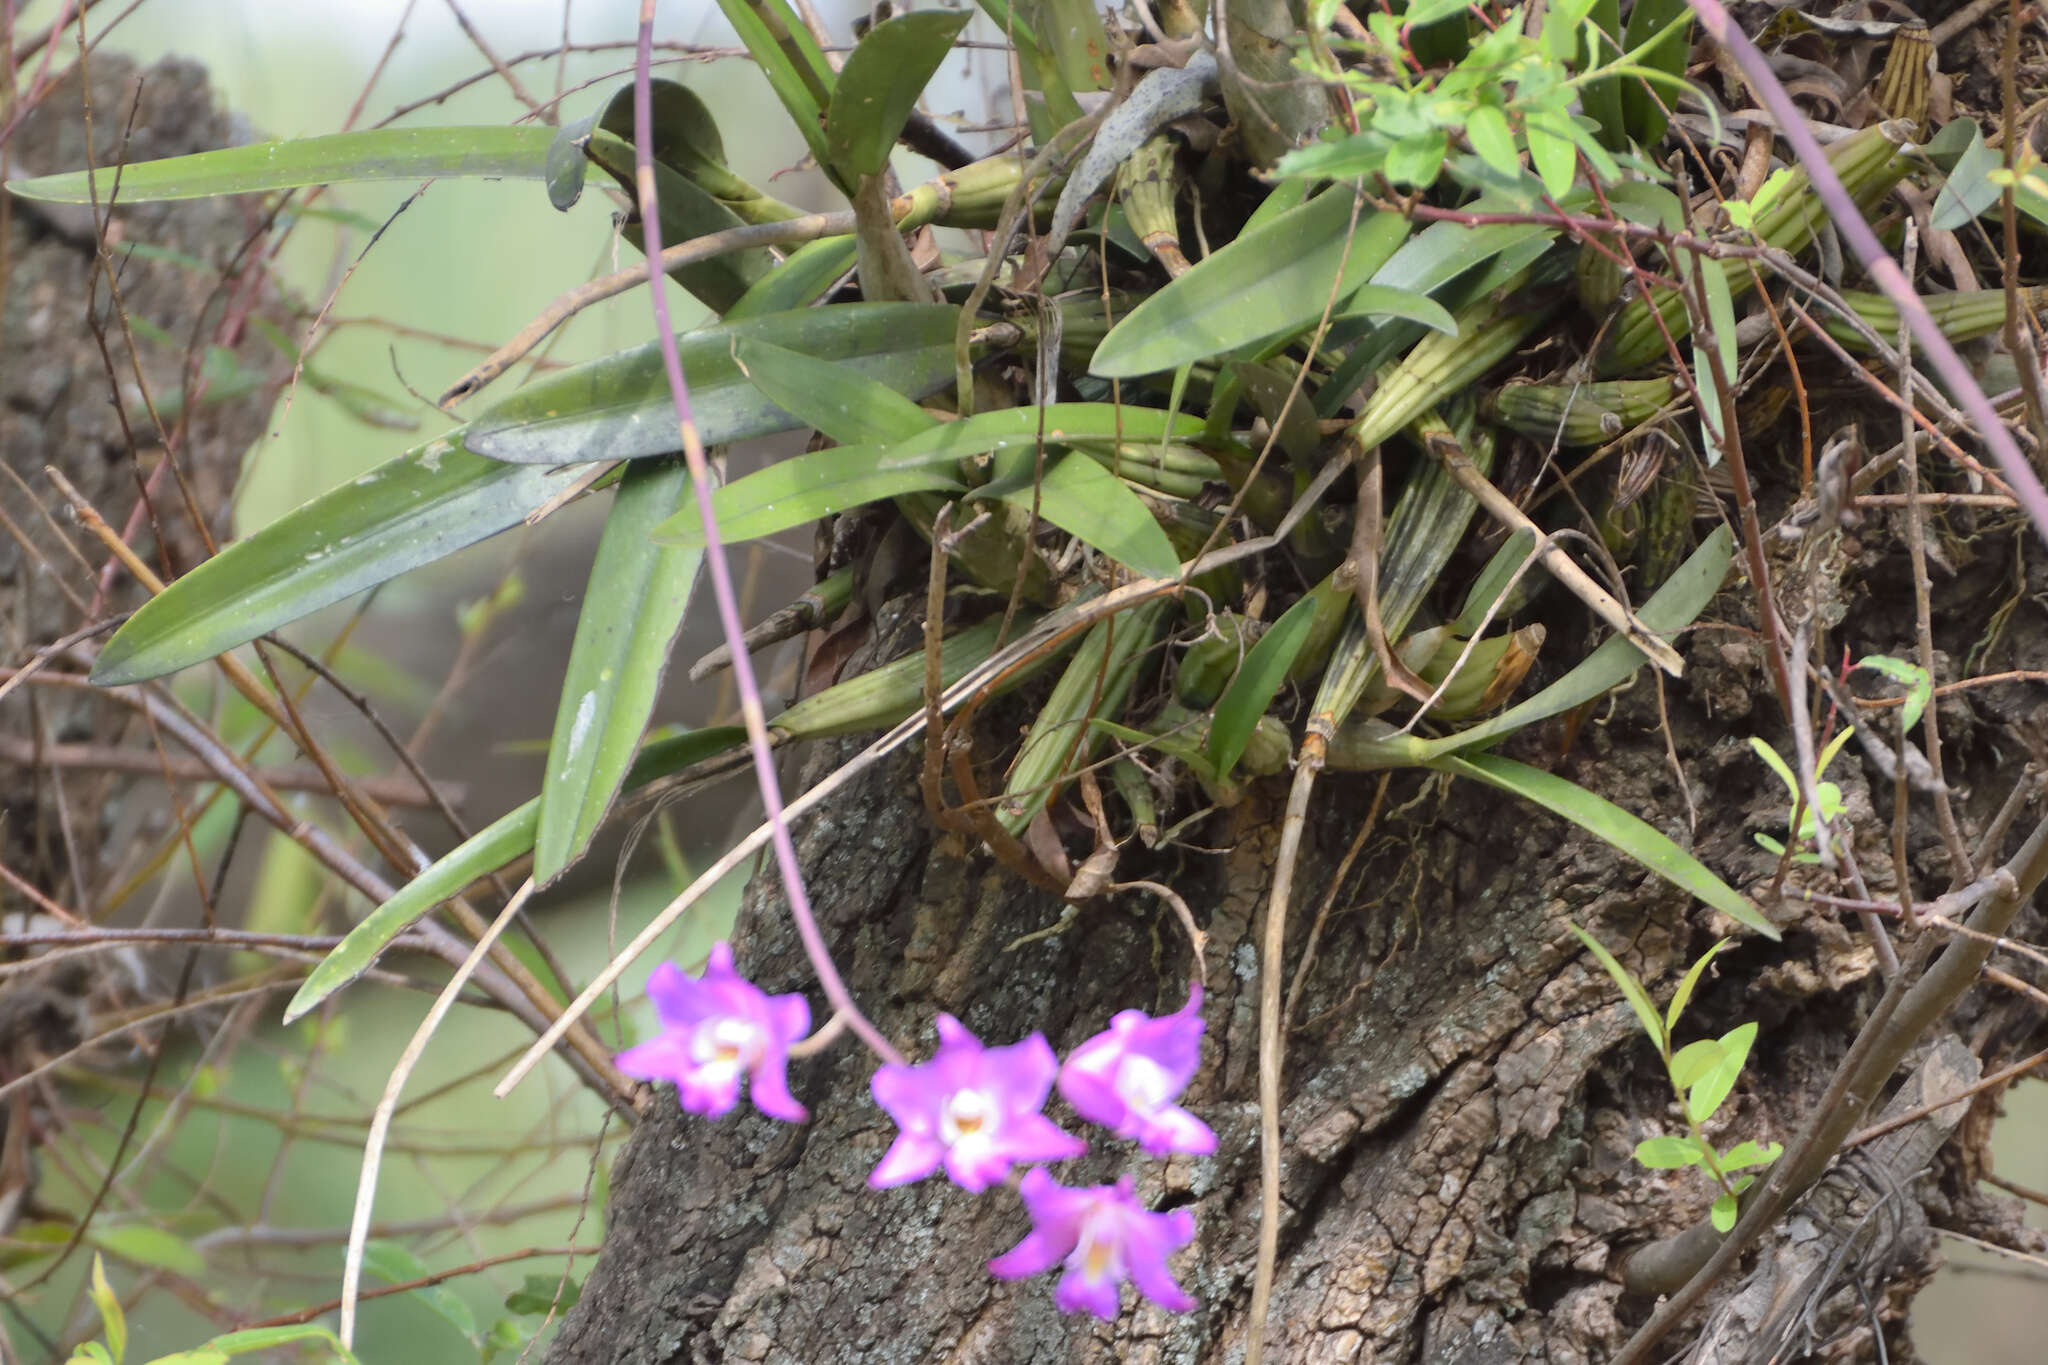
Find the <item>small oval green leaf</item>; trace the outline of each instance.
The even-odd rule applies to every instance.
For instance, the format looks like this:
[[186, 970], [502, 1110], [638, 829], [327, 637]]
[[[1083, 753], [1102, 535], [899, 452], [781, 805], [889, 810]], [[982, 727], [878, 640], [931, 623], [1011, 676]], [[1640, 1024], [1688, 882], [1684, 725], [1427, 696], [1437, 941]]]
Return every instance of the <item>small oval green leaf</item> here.
[[93, 1245], [117, 1258], [137, 1265], [170, 1271], [188, 1277], [203, 1275], [206, 1269], [205, 1258], [190, 1243], [161, 1227], [151, 1224], [106, 1225], [95, 1223], [85, 1236]]
[[1634, 1155], [1638, 1163], [1649, 1169], [1680, 1169], [1701, 1164], [1703, 1159], [1697, 1143], [1689, 1137], [1665, 1136], [1645, 1140], [1636, 1147]]

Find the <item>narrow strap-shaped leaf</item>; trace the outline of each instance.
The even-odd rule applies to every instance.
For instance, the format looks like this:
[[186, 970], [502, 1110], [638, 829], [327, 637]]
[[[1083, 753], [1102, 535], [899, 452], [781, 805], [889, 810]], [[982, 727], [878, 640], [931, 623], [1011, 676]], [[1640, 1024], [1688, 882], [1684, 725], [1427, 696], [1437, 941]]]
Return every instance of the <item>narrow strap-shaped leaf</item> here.
[[[125, 165], [119, 169], [119, 198], [122, 203], [158, 202], [350, 182], [436, 177], [543, 178], [554, 130], [546, 126], [484, 126], [387, 128], [249, 145]], [[7, 190], [23, 197], [53, 202], [90, 203], [93, 195], [87, 172], [73, 172], [7, 182]], [[98, 171], [98, 198], [104, 203], [114, 195], [116, 171], [107, 167]]]
[[1108, 333], [1090, 361], [1090, 373], [1106, 378], [1141, 376], [1205, 360], [1245, 345], [1300, 332], [1384, 266], [1409, 233], [1409, 223], [1397, 213], [1361, 209], [1353, 222], [1353, 195], [1338, 186], [1219, 249], [1137, 307]]
[[825, 294], [839, 278], [854, 269], [858, 248], [852, 236], [836, 236], [809, 242], [795, 250], [753, 285], [741, 299], [722, 315], [728, 324], [807, 307]]
[[1281, 686], [1314, 627], [1319, 600], [1315, 593], [1307, 593], [1276, 621], [1253, 646], [1214, 709], [1207, 750], [1216, 772], [1227, 775], [1235, 766], [1258, 723]]
[[1368, 283], [1355, 290], [1341, 305], [1341, 317], [1393, 318], [1409, 321], [1445, 334], [1456, 334], [1457, 324], [1451, 313], [1436, 301], [1417, 291]]
[[1066, 403], [1043, 406], [1002, 409], [939, 425], [888, 450], [879, 461], [884, 469], [908, 469], [1011, 449], [1034, 447], [1040, 439], [1052, 445], [1084, 440], [1138, 442], [1166, 440], [1198, 441], [1205, 427], [1202, 419], [1156, 409], [1103, 403]]
[[[1051, 466], [1036, 490], [1037, 514], [1113, 559], [1146, 577], [1167, 577], [1177, 573], [1181, 560], [1144, 501], [1105, 467], [1077, 451], [1070, 453]], [[1025, 486], [1002, 494], [1002, 500], [1027, 510], [1033, 505], [1034, 489]]]
[[[1646, 662], [1645, 655], [1624, 637], [1616, 635], [1594, 650], [1583, 662], [1546, 688], [1482, 724], [1429, 744], [1429, 758], [1486, 745], [1531, 724], [1576, 707], [1618, 685]], [[1720, 589], [1733, 553], [1733, 538], [1728, 526], [1717, 527], [1637, 612], [1637, 617], [1653, 631], [1668, 638], [1696, 619]]]
[[471, 454], [459, 428], [314, 499], [183, 575], [131, 617], [103, 648], [93, 670], [93, 681], [108, 686], [144, 681], [206, 660], [297, 619], [509, 528], [575, 482], [582, 472], [506, 465]]
[[849, 181], [878, 174], [887, 166], [893, 148], [919, 96], [951, 50], [955, 38], [972, 17], [971, 12], [932, 10], [896, 16], [872, 27], [849, 56], [836, 81], [825, 122], [825, 137], [832, 162]]
[[[539, 823], [540, 798], [527, 801], [472, 836], [431, 865], [365, 918], [314, 968], [286, 1008], [285, 1022], [296, 1020], [371, 967], [395, 937], [463, 888], [532, 850]], [[633, 764], [624, 784], [630, 791], [745, 743], [745, 731], [738, 727], [719, 727], [682, 734], [647, 745]]]
[[779, 0], [718, 0], [719, 7], [800, 133], [815, 160], [828, 170], [833, 166], [823, 127], [825, 107], [830, 97], [832, 74], [820, 55], [814, 66], [810, 57], [818, 52], [808, 33]]
[[736, 358], [757, 389], [800, 421], [844, 446], [871, 444], [881, 446], [907, 440], [938, 425], [940, 421], [901, 393], [854, 370], [757, 339], [743, 339], [735, 343]]
[[[914, 398], [935, 392], [953, 379], [953, 335], [958, 309], [945, 304], [855, 303], [824, 309], [802, 309], [698, 329], [678, 339], [700, 437], [707, 446], [788, 430], [803, 424], [769, 399], [740, 371], [731, 351], [740, 340], [758, 339], [849, 368]], [[532, 383], [486, 410], [469, 427], [468, 448], [495, 459], [524, 464], [554, 464], [637, 458], [676, 452], [681, 442], [657, 344], [651, 343], [571, 368]]]
[[654, 526], [689, 501], [690, 473], [681, 460], [636, 464], [623, 475], [598, 546], [564, 677], [543, 780], [533, 876], [543, 886], [581, 855], [613, 802], [640, 745], [701, 561], [701, 551], [658, 546], [649, 536]]
[[1741, 923], [1774, 940], [1781, 935], [1757, 909], [1667, 837], [1643, 821], [1601, 797], [1549, 772], [1494, 755], [1479, 754], [1466, 757], [1445, 757], [1428, 765], [1436, 770], [1473, 779], [1516, 795], [1580, 826], [1666, 880]]
[[[959, 491], [965, 486], [949, 469], [937, 465], [900, 469], [876, 469], [877, 446], [839, 446], [777, 462], [715, 492], [713, 503], [722, 543], [732, 544], [777, 533], [870, 502], [922, 491]], [[704, 542], [701, 518], [692, 502], [653, 529], [655, 540], [685, 550], [701, 549]]]
[[[1454, 754], [1480, 750], [1525, 727], [1584, 704], [1621, 683], [1648, 660], [1626, 637], [1616, 635], [1602, 644], [1562, 678], [1504, 712], [1460, 732], [1433, 741], [1410, 736], [1369, 736], [1353, 730], [1340, 731], [1330, 748], [1330, 767], [1353, 769], [1423, 765]], [[1733, 535], [1726, 526], [1715, 529], [1636, 614], [1655, 633], [1669, 638], [1696, 618], [1722, 586], [1733, 551]]]

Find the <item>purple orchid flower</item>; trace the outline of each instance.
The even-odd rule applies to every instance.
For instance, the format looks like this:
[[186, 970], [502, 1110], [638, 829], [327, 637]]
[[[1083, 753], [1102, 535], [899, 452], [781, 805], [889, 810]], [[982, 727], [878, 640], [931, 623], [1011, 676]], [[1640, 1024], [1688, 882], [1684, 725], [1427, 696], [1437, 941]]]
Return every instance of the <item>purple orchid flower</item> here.
[[943, 1163], [953, 1182], [976, 1194], [1005, 1179], [1014, 1164], [1068, 1159], [1085, 1153], [1086, 1143], [1059, 1128], [1039, 1113], [1051, 1089], [1059, 1062], [1049, 1043], [1038, 1032], [1016, 1044], [988, 1049], [950, 1014], [937, 1016], [940, 1046], [930, 1061], [915, 1066], [883, 1065], [870, 1083], [876, 1102], [896, 1120], [901, 1132], [869, 1177], [870, 1186], [881, 1190], [927, 1177]]
[[808, 1032], [810, 1015], [807, 1001], [799, 994], [770, 996], [735, 972], [729, 944], [715, 943], [701, 977], [687, 978], [672, 962], [656, 967], [646, 985], [663, 1027], [656, 1037], [619, 1053], [614, 1062], [627, 1076], [674, 1082], [682, 1109], [703, 1116], [722, 1116], [737, 1104], [742, 1075], [749, 1077], [753, 1104], [765, 1115], [788, 1122], [805, 1121], [808, 1112], [787, 1090], [786, 1071], [789, 1047]]
[[1135, 1139], [1149, 1155], [1161, 1158], [1177, 1152], [1205, 1156], [1217, 1150], [1217, 1139], [1210, 1128], [1186, 1109], [1172, 1103], [1188, 1085], [1198, 1067], [1200, 1044], [1205, 1025], [1200, 1015], [1202, 991], [1196, 982], [1186, 1005], [1175, 1013], [1154, 1018], [1137, 1009], [1121, 1011], [1112, 1018], [1109, 1029], [1084, 1042], [1070, 1054], [1058, 1077], [1058, 1088], [1081, 1116], [1110, 1129], [1117, 1138]]
[[1055, 1303], [1062, 1312], [1086, 1311], [1110, 1321], [1121, 1312], [1120, 1286], [1129, 1279], [1143, 1295], [1173, 1312], [1189, 1311], [1197, 1304], [1174, 1279], [1167, 1265], [1168, 1256], [1194, 1239], [1196, 1222], [1186, 1208], [1163, 1213], [1148, 1212], [1136, 1199], [1129, 1174], [1115, 1184], [1073, 1189], [1059, 1184], [1040, 1168], [1025, 1174], [1018, 1189], [1034, 1227], [1017, 1246], [987, 1263], [992, 1274], [1007, 1281], [1037, 1274], [1064, 1261], [1068, 1267], [1055, 1290]]

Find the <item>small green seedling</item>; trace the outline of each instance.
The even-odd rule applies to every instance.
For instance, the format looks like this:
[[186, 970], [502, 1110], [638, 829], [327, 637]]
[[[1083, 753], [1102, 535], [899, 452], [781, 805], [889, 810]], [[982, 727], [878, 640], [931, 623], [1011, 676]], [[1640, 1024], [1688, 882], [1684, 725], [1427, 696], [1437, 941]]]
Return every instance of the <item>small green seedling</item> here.
[[[343, 1345], [331, 1329], [315, 1324], [293, 1324], [281, 1326], [245, 1329], [221, 1334], [195, 1348], [153, 1358], [147, 1365], [226, 1365], [233, 1357], [311, 1342], [325, 1348], [329, 1358], [344, 1365], [360, 1365], [355, 1356]], [[95, 1254], [88, 1293], [102, 1317], [104, 1341], [85, 1341], [76, 1348], [66, 1365], [122, 1365], [129, 1335], [120, 1301], [108, 1282], [102, 1256]]]
[[1756, 1179], [1755, 1171], [1776, 1161], [1783, 1147], [1744, 1140], [1722, 1153], [1705, 1135], [1704, 1127], [1733, 1091], [1759, 1029], [1754, 1022], [1739, 1025], [1718, 1039], [1700, 1039], [1673, 1052], [1672, 1036], [1709, 963], [1728, 941], [1717, 942], [1689, 968], [1664, 1012], [1659, 1012], [1643, 984], [1581, 927], [1571, 926], [1616, 984], [1661, 1054], [1688, 1130], [1685, 1135], [1650, 1138], [1637, 1145], [1635, 1159], [1649, 1169], [1701, 1168], [1722, 1190], [1712, 1205], [1711, 1218], [1715, 1229], [1726, 1234], [1735, 1224], [1740, 1194]]
[[[1821, 827], [1831, 823], [1847, 809], [1839, 786], [1831, 781], [1816, 780], [1815, 787], [1818, 809], [1805, 805], [1792, 767], [1761, 738], [1753, 737], [1749, 741], [1756, 754], [1780, 777], [1788, 792], [1793, 810], [1800, 813], [1796, 833], [1788, 816], [1788, 833], [1794, 833], [1794, 847], [1804, 848], [1817, 843]], [[1820, 753], [1816, 778], [1822, 777], [1843, 745], [1855, 731], [1853, 726], [1844, 728]], [[1786, 853], [1786, 844], [1759, 831], [1754, 837], [1759, 845], [1782, 858]], [[1819, 861], [1817, 853], [1799, 852], [1792, 855], [1793, 861], [1811, 864]]]
[[1900, 724], [1904, 730], [1911, 731], [1918, 723], [1933, 695], [1933, 684], [1929, 673], [1917, 665], [1891, 656], [1871, 655], [1858, 661], [1854, 669], [1875, 671], [1904, 687], [1907, 693], [1902, 700]]

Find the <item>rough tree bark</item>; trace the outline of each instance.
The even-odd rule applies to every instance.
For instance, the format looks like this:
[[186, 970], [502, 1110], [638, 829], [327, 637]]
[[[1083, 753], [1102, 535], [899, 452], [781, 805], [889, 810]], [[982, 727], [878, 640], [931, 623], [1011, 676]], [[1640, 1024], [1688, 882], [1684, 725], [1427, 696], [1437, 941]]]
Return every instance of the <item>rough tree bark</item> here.
[[[240, 330], [210, 368], [212, 388], [181, 422], [174, 414], [208, 344], [220, 342], [222, 314], [267, 303], [258, 278], [227, 271], [250, 234], [258, 204], [243, 198], [115, 208], [110, 231], [122, 302], [140, 345], [133, 359], [99, 268], [93, 212], [85, 206], [45, 205], [4, 195], [0, 208], [7, 229], [0, 273], [0, 502], [10, 521], [0, 539], [0, 651], [11, 664], [78, 628], [101, 585], [94, 572], [107, 558], [67, 514], [45, 467], [60, 470], [118, 529], [126, 522], [141, 485], [162, 462], [164, 443], [144, 410], [135, 365], [175, 438], [179, 466], [216, 541], [226, 537], [241, 460], [268, 416], [282, 358], [252, 329]], [[53, 773], [33, 763], [33, 746], [61, 742], [110, 742], [132, 722], [132, 713], [84, 694], [48, 694], [31, 686], [14, 695], [0, 716], [0, 858], [62, 900], [104, 871], [102, 853], [134, 831], [122, 818], [162, 820], [161, 802], [123, 800], [131, 780], [111, 774]], [[122, 57], [96, 53], [89, 59], [93, 159], [112, 189], [116, 164], [217, 148], [238, 140], [196, 63], [170, 58], [142, 71]], [[8, 178], [75, 169], [87, 164], [84, 99], [76, 66], [41, 94], [0, 148]], [[204, 545], [176, 485], [165, 476], [130, 543], [168, 580], [204, 556]], [[134, 608], [147, 594], [123, 571], [109, 582], [111, 609]], [[229, 358], [254, 388], [225, 391], [219, 361]], [[105, 356], [90, 324], [95, 318], [107, 334]]]
[[[1285, 1106], [1285, 1215], [1267, 1358], [1280, 1361], [1575, 1361], [1607, 1358], [1653, 1305], [1624, 1297], [1615, 1272], [1621, 1252], [1702, 1218], [1712, 1193], [1694, 1172], [1645, 1172], [1630, 1156], [1639, 1139], [1678, 1130], [1661, 1064], [1567, 922], [1592, 929], [1664, 998], [1676, 973], [1730, 927], [1597, 841], [1491, 792], [1397, 776], [1365, 859], [1337, 893], [1291, 1034]], [[1175, 1265], [1202, 1308], [1178, 1317], [1145, 1305], [1110, 1326], [1055, 1313], [1048, 1279], [998, 1285], [982, 1266], [1028, 1226], [1014, 1196], [965, 1194], [937, 1180], [878, 1194], [862, 1183], [894, 1131], [866, 1093], [872, 1063], [848, 1043], [792, 1069], [814, 1121], [790, 1128], [750, 1115], [712, 1124], [679, 1113], [665, 1093], [617, 1163], [604, 1253], [552, 1349], [552, 1362], [1241, 1360], [1257, 1229], [1256, 950], [1283, 793], [1267, 789], [1213, 819], [1152, 873], [1180, 888], [1208, 932], [1205, 1066], [1189, 1096], [1222, 1141], [1215, 1159], [1138, 1162], [1122, 1144], [1098, 1144], [1069, 1183], [1108, 1180], [1134, 1167], [1152, 1207], [1191, 1206], [1200, 1232]], [[917, 796], [915, 758], [899, 758], [800, 832], [800, 848], [825, 929], [852, 988], [889, 1034], [928, 1056], [932, 1014], [947, 1009], [992, 1043], [1040, 1029], [1064, 1051], [1128, 1006], [1164, 1011], [1183, 1002], [1190, 948], [1168, 911], [1143, 898], [1084, 909], [1066, 933], [1005, 952], [1012, 939], [1055, 922], [1059, 905], [933, 832]], [[1557, 767], [1677, 837], [1737, 886], [1759, 895], [1776, 868], [1748, 834], [1784, 822], [1783, 797], [1731, 733], [1776, 723], [1754, 652], [1722, 631], [1691, 636], [1688, 679], [1667, 689], [1671, 732], [1698, 815], [1696, 836], [1666, 758], [1654, 683], [1645, 675], [1584, 727], [1561, 762], [1557, 732], [1531, 737], [1518, 756]], [[1790, 1140], [1878, 990], [1870, 948], [1842, 917], [1774, 902], [1785, 943], [1745, 936], [1721, 957], [1681, 1036], [1708, 1036], [1753, 1018], [1763, 1027], [1756, 1057], [1714, 1132], [1720, 1142]], [[1322, 791], [1288, 933], [1292, 974], [1339, 854], [1365, 816], [1372, 784], [1330, 777]], [[741, 966], [771, 990], [805, 990], [818, 1003], [771, 869], [750, 886], [739, 926]], [[2010, 1208], [1975, 1196], [1990, 1109], [1916, 1190], [1948, 1225], [2012, 1227]], [[1893, 1360], [1912, 1359], [1903, 1314], [1937, 1264], [1932, 1236], [1919, 1235], [1873, 1285]], [[1999, 1062], [2039, 1026], [2000, 995], [1951, 1023]], [[1872, 1358], [1871, 1320], [1848, 1285], [1846, 1324], [1826, 1358]], [[1858, 828], [1882, 831], [1861, 773], [1841, 765]], [[1992, 800], [2018, 770], [1965, 741]], [[1882, 832], [1856, 850], [1873, 885], [1890, 884]], [[1708, 617], [1742, 617], [1746, 588], [1723, 595]], [[808, 780], [853, 749], [818, 754]]]
[[[165, 440], [144, 409], [138, 371], [173, 438], [179, 468], [216, 542], [228, 535], [232, 491], [245, 453], [261, 432], [286, 365], [255, 328], [221, 328], [223, 315], [275, 310], [273, 297], [241, 252], [261, 206], [250, 198], [114, 207], [108, 235], [135, 350], [114, 311], [97, 255], [97, 224], [89, 207], [39, 204], [0, 194], [0, 513], [0, 659], [19, 667], [90, 619], [117, 620], [147, 596], [125, 571], [101, 578], [108, 557], [72, 516], [45, 468], [60, 471], [118, 529], [126, 529], [140, 489], [163, 466]], [[55, 768], [40, 761], [49, 745], [118, 745], [137, 725], [134, 712], [89, 692], [29, 685], [0, 703], [0, 862], [59, 904], [91, 910], [137, 846], [159, 841], [172, 824], [161, 783], [104, 770]], [[97, 52], [88, 60], [93, 159], [111, 189], [116, 164], [217, 148], [237, 140], [237, 129], [215, 104], [202, 67], [172, 58], [141, 71], [125, 58]], [[27, 1060], [68, 1049], [89, 1033], [93, 1009], [131, 1004], [142, 984], [135, 957], [103, 954], [12, 981], [0, 995], [0, 1074], [19, 1074]], [[87, 164], [85, 90], [71, 53], [59, 53], [58, 78], [38, 93], [24, 71], [20, 101], [0, 123], [20, 117], [0, 146], [7, 178], [76, 169]], [[207, 553], [196, 522], [173, 480], [159, 477], [128, 542], [168, 580]], [[18, 1214], [31, 1169], [0, 1170], [0, 1233]], [[0, 889], [0, 913], [36, 911], [28, 898]], [[0, 1133], [28, 1101], [24, 1094], [0, 1114]], [[75, 655], [56, 659], [57, 673], [81, 671]], [[204, 356], [211, 382], [188, 389]]]

